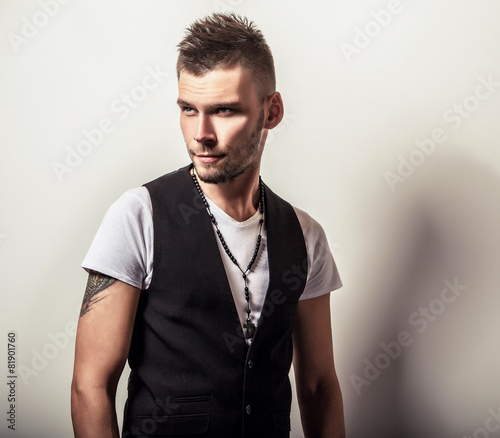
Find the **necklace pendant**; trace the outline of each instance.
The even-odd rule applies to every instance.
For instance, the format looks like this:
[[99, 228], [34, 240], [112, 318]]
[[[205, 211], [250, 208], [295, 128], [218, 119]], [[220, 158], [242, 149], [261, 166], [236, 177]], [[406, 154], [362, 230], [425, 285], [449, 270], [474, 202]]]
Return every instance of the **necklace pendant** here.
[[230, 260], [236, 265], [242, 274], [244, 282], [244, 287], [245, 299], [247, 303], [247, 315], [246, 324], [244, 324], [245, 334], [245, 339], [250, 339], [254, 337], [256, 330], [256, 325], [251, 322], [250, 295], [249, 289], [247, 283], [247, 277], [257, 257], [261, 243], [265, 209], [265, 197], [264, 186], [259, 175], [259, 189], [260, 193], [259, 208], [261, 215], [259, 233], [257, 237], [254, 251], [251, 259], [245, 271], [240, 266], [238, 262], [229, 249], [218, 227], [217, 222], [210, 209], [210, 207], [199, 185], [194, 168], [191, 176], [197, 191], [204, 205], [216, 231], [216, 233], [222, 246]]
[[243, 325], [246, 330], [246, 338], [249, 339], [253, 338], [254, 335], [256, 330], [256, 325], [251, 322], [247, 320], [247, 323]]

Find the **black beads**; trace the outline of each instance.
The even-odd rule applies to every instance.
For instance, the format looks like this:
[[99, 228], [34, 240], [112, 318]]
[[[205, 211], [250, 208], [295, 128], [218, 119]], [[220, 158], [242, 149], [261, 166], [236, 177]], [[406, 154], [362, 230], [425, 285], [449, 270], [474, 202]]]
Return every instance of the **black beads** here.
[[262, 230], [264, 221], [265, 203], [265, 195], [264, 186], [260, 177], [259, 178], [259, 209], [262, 217], [259, 221], [259, 232], [256, 241], [255, 248], [250, 261], [244, 272], [243, 270], [229, 249], [218, 227], [217, 222], [210, 209], [208, 202], [199, 185], [194, 169], [192, 170], [192, 179], [196, 188], [205, 207], [212, 223], [215, 227], [216, 233], [223, 248], [229, 258], [238, 268], [242, 274], [242, 276], [244, 283], [244, 293], [247, 304], [246, 312], [247, 314], [246, 323], [243, 325], [246, 330], [245, 337], [249, 339], [253, 338], [256, 330], [255, 324], [251, 322], [250, 293], [247, 283], [247, 275], [250, 271], [258, 255], [262, 238]]

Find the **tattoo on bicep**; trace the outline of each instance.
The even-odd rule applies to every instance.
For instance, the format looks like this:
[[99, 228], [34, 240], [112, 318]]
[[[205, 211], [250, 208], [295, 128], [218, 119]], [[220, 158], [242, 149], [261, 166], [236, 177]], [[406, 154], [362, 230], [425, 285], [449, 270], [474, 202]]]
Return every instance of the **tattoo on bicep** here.
[[87, 312], [91, 310], [92, 305], [100, 301], [106, 297], [106, 295], [100, 296], [95, 296], [108, 287], [116, 281], [116, 279], [94, 271], [90, 271], [88, 280], [84, 296], [80, 313], [80, 317], [87, 313]]

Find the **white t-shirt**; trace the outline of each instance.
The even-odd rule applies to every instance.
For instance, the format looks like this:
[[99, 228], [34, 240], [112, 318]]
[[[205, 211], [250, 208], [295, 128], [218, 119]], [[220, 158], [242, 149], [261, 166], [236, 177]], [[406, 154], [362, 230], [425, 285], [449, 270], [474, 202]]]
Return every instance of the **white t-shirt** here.
[[[144, 186], [127, 191], [109, 208], [86, 256], [82, 264], [85, 269], [99, 272], [146, 291], [151, 283], [153, 267], [154, 234], [151, 199], [148, 191]], [[304, 235], [308, 257], [308, 273], [299, 271], [295, 275], [307, 275], [307, 282], [301, 300], [317, 297], [330, 292], [342, 286], [338, 271], [328, 246], [325, 234], [321, 226], [305, 212], [294, 207]], [[228, 247], [244, 271], [253, 254], [259, 229], [260, 212], [243, 222], [237, 222], [207, 198], [209, 205]], [[264, 302], [269, 280], [266, 231], [264, 222], [261, 244], [258, 255], [250, 272], [247, 276], [251, 299], [250, 303], [252, 322], [257, 325]], [[241, 272], [228, 257], [217, 237], [219, 249], [242, 325], [246, 318], [246, 303], [244, 295], [244, 284]]]

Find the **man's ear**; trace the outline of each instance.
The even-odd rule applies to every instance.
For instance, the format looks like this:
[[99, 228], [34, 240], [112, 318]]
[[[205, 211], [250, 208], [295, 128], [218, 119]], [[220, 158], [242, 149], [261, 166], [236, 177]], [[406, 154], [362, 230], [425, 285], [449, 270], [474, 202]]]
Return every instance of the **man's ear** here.
[[281, 96], [279, 92], [275, 92], [266, 99], [268, 108], [267, 118], [264, 122], [263, 128], [268, 129], [272, 129], [278, 125], [281, 121], [284, 115], [284, 107], [283, 102]]

